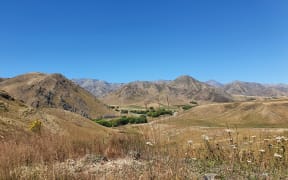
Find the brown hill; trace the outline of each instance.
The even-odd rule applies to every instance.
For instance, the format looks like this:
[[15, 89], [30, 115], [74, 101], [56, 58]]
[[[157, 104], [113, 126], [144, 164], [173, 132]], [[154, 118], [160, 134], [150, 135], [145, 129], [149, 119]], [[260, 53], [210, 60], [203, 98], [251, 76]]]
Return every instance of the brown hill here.
[[9, 78], [0, 78], [0, 82], [7, 80]]
[[192, 125], [195, 126], [220, 126], [224, 127], [228, 125], [228, 126], [245, 127], [287, 127], [288, 123], [288, 99], [284, 100], [274, 100], [258, 102], [243, 102], [223, 103], [202, 105], [197, 107], [195, 107], [179, 116], [179, 117], [174, 118], [168, 123], [175, 124], [182, 126]]
[[80, 136], [76, 138], [87, 137], [95, 137], [99, 136], [104, 137], [108, 136], [113, 131], [97, 124], [86, 118], [78, 114], [67, 111], [61, 109], [51, 108], [47, 108], [37, 109], [27, 105], [20, 101], [15, 99], [6, 92], [1, 90], [0, 91], [0, 114], [1, 112], [0, 121], [0, 137], [4, 137], [15, 136], [23, 134], [26, 134], [30, 132], [29, 127], [32, 121], [37, 120], [41, 121], [44, 129], [50, 132], [57, 134], [69, 135], [69, 137]]
[[215, 88], [199, 81], [189, 76], [182, 76], [172, 81], [160, 81], [156, 82], [140, 81], [130, 83], [123, 86], [118, 90], [109, 94], [103, 98], [103, 101], [109, 104], [113, 104], [128, 105], [137, 104], [139, 105], [156, 103], [168, 105], [186, 104], [192, 101], [200, 101], [223, 102], [228, 102], [232, 100], [231, 96], [221, 89]]
[[38, 108], [48, 107], [53, 108], [58, 108], [66, 110], [77, 113], [85, 117], [89, 117], [94, 118], [109, 112], [105, 105], [88, 92], [60, 74], [51, 74], [33, 73], [29, 73], [5, 80], [5, 81], [0, 82], [0, 89], [4, 90], [10, 94], [17, 99], [21, 100], [27, 104], [33, 107]]
[[273, 96], [276, 97], [284, 96], [288, 96], [288, 86], [286, 85], [266, 85], [258, 83], [246, 82], [236, 81], [225, 85], [224, 88], [225, 91], [233, 95], [255, 96], [271, 97]]

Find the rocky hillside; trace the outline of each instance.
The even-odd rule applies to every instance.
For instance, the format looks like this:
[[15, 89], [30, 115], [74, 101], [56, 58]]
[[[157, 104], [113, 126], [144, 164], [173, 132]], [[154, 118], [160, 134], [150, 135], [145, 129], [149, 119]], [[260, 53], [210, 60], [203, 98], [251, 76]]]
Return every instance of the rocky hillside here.
[[90, 92], [91, 93], [95, 96], [98, 97], [102, 97], [113, 91], [117, 90], [124, 84], [120, 83], [109, 83], [105, 81], [93, 79], [72, 79], [72, 81], [73, 81], [83, 88]]
[[103, 103], [102, 103], [91, 94], [82, 88], [71, 81], [67, 79], [61, 74], [51, 74], [33, 73], [29, 73], [5, 80], [5, 81], [0, 82], [0, 89], [4, 90], [14, 97], [33, 107], [37, 108], [41, 108], [45, 107], [62, 109], [77, 113], [85, 117], [89, 117], [94, 118], [107, 113], [109, 111]]
[[130, 83], [123, 86], [118, 90], [109, 94], [103, 98], [103, 101], [109, 104], [121, 104], [125, 105], [132, 104], [147, 104], [156, 103], [160, 104], [169, 105], [186, 104], [192, 101], [199, 101], [222, 102], [227, 102], [232, 100], [232, 97], [223, 90], [218, 88], [216, 88], [201, 82], [189, 76], [181, 76], [176, 79], [172, 81], [160, 81], [156, 82], [140, 81]]
[[10, 95], [6, 92], [0, 89], [0, 114], [1, 112], [0, 121], [0, 137], [15, 137], [18, 135], [27, 135], [30, 131], [29, 127], [32, 121], [39, 120], [43, 123], [42, 124], [43, 130], [48, 132], [65, 135], [69, 135], [69, 137], [86, 138], [94, 136], [103, 136], [101, 137], [107, 136], [108, 133], [113, 131], [99, 125], [84, 117], [78, 114], [63, 110], [64, 109], [49, 108], [45, 108], [37, 109], [23, 103]]
[[234, 82], [227, 84], [224, 86], [224, 90], [229, 93], [233, 95], [238, 95], [253, 96], [276, 97], [284, 96], [288, 96], [288, 86], [286, 85], [264, 85], [264, 84], [248, 82], [234, 81]]

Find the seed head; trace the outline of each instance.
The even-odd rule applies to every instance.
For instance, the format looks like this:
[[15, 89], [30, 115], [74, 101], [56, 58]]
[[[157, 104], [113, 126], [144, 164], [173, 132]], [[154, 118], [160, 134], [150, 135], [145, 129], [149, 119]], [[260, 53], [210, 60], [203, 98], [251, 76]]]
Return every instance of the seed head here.
[[193, 142], [192, 140], [188, 140], [187, 142], [190, 146], [191, 144], [192, 146]]
[[261, 153], [265, 153], [265, 150], [264, 149], [260, 149], [259, 152]]
[[274, 153], [274, 157], [276, 158], [280, 158], [281, 160], [282, 157], [283, 156], [277, 153]]
[[152, 146], [153, 146], [153, 143], [149, 141], [145, 143], [147, 144], [145, 145]]

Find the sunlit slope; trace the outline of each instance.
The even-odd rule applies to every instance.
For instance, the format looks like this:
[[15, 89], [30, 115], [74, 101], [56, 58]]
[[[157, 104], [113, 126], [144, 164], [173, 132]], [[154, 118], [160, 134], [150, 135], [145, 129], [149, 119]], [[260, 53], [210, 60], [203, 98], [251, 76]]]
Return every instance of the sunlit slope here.
[[159, 81], [155, 82], [143, 81], [138, 81], [134, 82], [124, 85], [119, 89], [107, 95], [102, 99], [105, 103], [109, 104], [128, 105], [147, 105], [154, 104], [171, 105], [188, 104], [194, 101], [201, 102], [230, 102], [234, 99], [230, 95], [220, 88], [216, 88], [199, 81], [189, 76], [181, 76], [172, 81]]
[[165, 121], [165, 123], [174, 124], [181, 126], [195, 125], [196, 126], [226, 126], [249, 127], [288, 127], [288, 100], [282, 100], [280, 101], [251, 102], [238, 102], [230, 103], [212, 104], [199, 106], [192, 109], [178, 116], [179, 117], [172, 118], [168, 121]]
[[1, 137], [6, 137], [15, 136], [23, 134], [23, 135], [31, 133], [29, 127], [33, 121], [38, 120], [42, 121], [42, 130], [46, 132], [63, 135], [67, 135], [71, 138], [85, 138], [94, 137], [104, 138], [114, 133], [114, 131], [99, 125], [84, 117], [78, 114], [60, 109], [52, 108], [47, 108], [37, 109], [27, 105], [9, 95], [6, 91], [0, 91], [0, 133]]
[[55, 108], [62, 109], [77, 113], [85, 117], [95, 118], [100, 116], [109, 112], [108, 108], [101, 102], [97, 99], [92, 94], [87, 91], [66, 78], [60, 74], [29, 73], [5, 80], [0, 83], [0, 89], [4, 90], [17, 99], [22, 100], [26, 104], [36, 108]]

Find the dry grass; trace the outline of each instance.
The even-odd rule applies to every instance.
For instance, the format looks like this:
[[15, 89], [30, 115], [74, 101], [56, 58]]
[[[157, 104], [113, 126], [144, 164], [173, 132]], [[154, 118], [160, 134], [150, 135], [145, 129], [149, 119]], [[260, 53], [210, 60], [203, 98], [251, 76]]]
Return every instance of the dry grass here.
[[[288, 144], [287, 131], [277, 129], [236, 129], [214, 128], [188, 128], [184, 130], [176, 129], [174, 133], [169, 130], [168, 126], [158, 126], [154, 124], [150, 126], [137, 126], [122, 128], [123, 133], [115, 134], [110, 140], [92, 137], [86, 139], [71, 139], [66, 136], [59, 136], [43, 133], [39, 135], [34, 134], [3, 141], [0, 144], [0, 179], [196, 179], [202, 177], [208, 173], [216, 173], [218, 178], [249, 179], [265, 179], [269, 178], [274, 179], [287, 178], [288, 172], [288, 156], [287, 152]], [[103, 157], [107, 158], [111, 161], [102, 161]], [[168, 138], [166, 133], [170, 131], [170, 137]]]
[[31, 135], [16, 137], [0, 142], [0, 179], [18, 179], [26, 175], [24, 175], [16, 169], [24, 166], [33, 166], [38, 164], [43, 165], [50, 165], [56, 162], [62, 162], [70, 158], [75, 158], [83, 156], [89, 153], [103, 154], [104, 149], [104, 145], [101, 139], [89, 139], [85, 140], [81, 139], [69, 139], [69, 137], [63, 136], [58, 136], [44, 133], [40, 135]]
[[77, 179], [87, 179], [93, 176], [78, 171], [71, 173], [69, 166], [61, 169], [59, 163], [64, 163], [72, 160], [76, 161], [87, 155], [91, 154], [96, 156], [100, 162], [104, 157], [109, 159], [124, 158], [128, 155], [135, 156], [130, 153], [138, 152], [142, 152], [143, 147], [145, 147], [145, 144], [137, 134], [126, 136], [128, 135], [122, 134], [114, 135], [111, 139], [96, 137], [87, 137], [87, 139], [80, 138], [80, 139], [75, 138], [71, 139], [71, 137], [45, 133], [46, 132], [39, 134], [32, 134], [24, 136], [11, 137], [11, 139], [0, 142], [0, 179]]
[[[43, 120], [43, 128], [41, 133], [26, 132], [11, 134], [2, 138], [0, 135], [0, 179], [120, 179], [194, 179], [201, 178], [208, 173], [215, 173], [219, 179], [284, 179], [288, 177], [288, 134], [286, 129], [268, 128], [237, 128], [233, 126], [229, 127], [209, 127], [191, 126], [190, 119], [186, 120], [183, 118], [192, 111], [185, 112], [181, 119], [168, 118], [160, 122], [150, 123], [143, 125], [124, 126], [117, 129], [109, 129], [101, 127], [82, 117], [69, 112], [53, 109], [43, 109], [41, 114], [33, 113], [24, 120], [20, 120], [22, 114], [13, 116], [6, 112], [2, 112], [1, 122], [6, 122], [2, 117], [9, 117], [15, 121], [15, 127], [25, 128], [31, 117]], [[271, 112], [271, 105], [274, 112], [285, 112], [285, 102], [268, 103], [261, 112]], [[223, 104], [227, 108], [232, 108], [236, 111], [244, 108], [247, 112], [255, 107], [249, 104], [249, 109], [240, 104]], [[213, 113], [219, 109], [211, 109], [210, 113]], [[53, 133], [51, 129], [58, 129]], [[10, 109], [14, 107], [11, 103]], [[212, 122], [211, 126], [216, 126]], [[22, 108], [26, 110], [27, 106]]]
[[288, 143], [287, 130], [281, 129], [256, 129], [248, 128], [236, 129], [214, 128], [202, 128], [196, 127], [183, 130], [173, 128], [174, 132], [170, 131], [170, 138], [166, 137], [169, 131], [168, 127], [138, 127], [140, 132], [142, 132], [146, 140], [154, 142], [148, 151], [151, 156], [148, 156], [148, 161], [153, 163], [148, 165], [153, 169], [153, 174], [160, 179], [192, 179], [196, 177], [202, 177], [206, 174], [211, 173], [217, 174], [218, 178], [231, 179], [279, 179], [288, 177], [288, 158], [287, 153]]
[[232, 126], [243, 127], [287, 127], [287, 122], [288, 113], [287, 109], [288, 105], [288, 100], [280, 100], [278, 101], [249, 102], [240, 102], [215, 104], [211, 104], [199, 106], [192, 109], [182, 114], [175, 118], [171, 118], [169, 121], [165, 122], [174, 125], [183, 127], [192, 126], [197, 126], [220, 127], [226, 127], [228, 123]]

